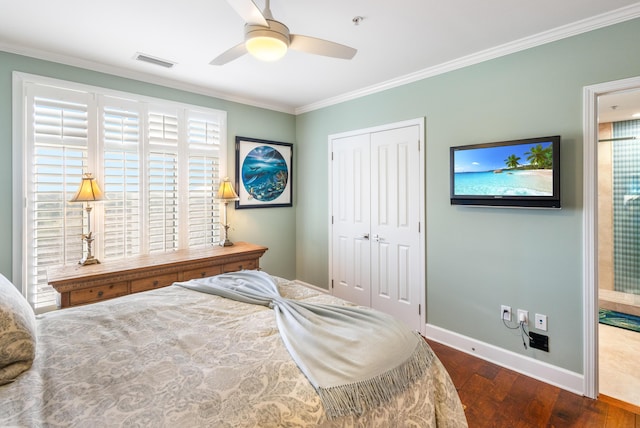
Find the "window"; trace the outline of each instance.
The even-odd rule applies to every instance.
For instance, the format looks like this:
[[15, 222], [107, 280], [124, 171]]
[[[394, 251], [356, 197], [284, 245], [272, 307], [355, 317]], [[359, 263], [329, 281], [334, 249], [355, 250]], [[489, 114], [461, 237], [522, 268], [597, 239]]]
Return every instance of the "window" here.
[[78, 263], [85, 251], [81, 237], [86, 230], [86, 212], [83, 204], [68, 202], [76, 192], [83, 173], [91, 171], [105, 194], [105, 200], [92, 204], [91, 230], [96, 238], [93, 244], [94, 255], [101, 261], [111, 261], [137, 255], [216, 245], [220, 238], [219, 204], [214, 199], [226, 159], [226, 114], [220, 111], [36, 77], [21, 75], [20, 86], [23, 112], [21, 138], [13, 147], [21, 153], [20, 183], [16, 186], [23, 200], [21, 231], [21, 244], [20, 271], [24, 292], [36, 311], [44, 311], [56, 306], [57, 293], [47, 283], [47, 268]]

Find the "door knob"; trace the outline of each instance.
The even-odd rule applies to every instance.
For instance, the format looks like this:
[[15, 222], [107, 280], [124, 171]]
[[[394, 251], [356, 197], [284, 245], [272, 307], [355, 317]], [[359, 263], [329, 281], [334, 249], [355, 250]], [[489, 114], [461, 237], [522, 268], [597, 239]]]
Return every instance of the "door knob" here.
[[370, 234], [366, 233], [362, 235], [362, 238], [366, 240], [369, 240], [369, 235]]

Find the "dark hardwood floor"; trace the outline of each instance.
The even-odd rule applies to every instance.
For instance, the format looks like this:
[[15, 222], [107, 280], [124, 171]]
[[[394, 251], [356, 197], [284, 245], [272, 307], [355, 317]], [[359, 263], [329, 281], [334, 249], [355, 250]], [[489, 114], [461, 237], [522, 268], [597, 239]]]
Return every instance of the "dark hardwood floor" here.
[[433, 341], [427, 341], [448, 371], [460, 395], [470, 428], [497, 427], [513, 428], [520, 427], [573, 427], [640, 428], [640, 408], [606, 397], [594, 400], [572, 393], [501, 367], [481, 359], [445, 346]]

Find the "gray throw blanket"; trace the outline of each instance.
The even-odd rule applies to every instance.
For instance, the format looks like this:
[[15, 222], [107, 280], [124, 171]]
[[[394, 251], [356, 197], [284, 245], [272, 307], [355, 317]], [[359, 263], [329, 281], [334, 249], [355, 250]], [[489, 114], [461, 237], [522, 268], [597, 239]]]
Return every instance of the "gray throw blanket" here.
[[258, 271], [242, 271], [175, 284], [194, 290], [204, 292], [247, 303], [267, 306], [275, 310], [277, 324], [282, 340], [293, 359], [320, 396], [328, 419], [351, 414], [360, 415], [369, 409], [377, 407], [408, 387], [413, 381], [424, 375], [431, 365], [433, 353], [424, 340], [395, 318], [372, 309], [356, 307], [321, 304], [285, 299], [279, 294], [275, 280], [268, 274]]

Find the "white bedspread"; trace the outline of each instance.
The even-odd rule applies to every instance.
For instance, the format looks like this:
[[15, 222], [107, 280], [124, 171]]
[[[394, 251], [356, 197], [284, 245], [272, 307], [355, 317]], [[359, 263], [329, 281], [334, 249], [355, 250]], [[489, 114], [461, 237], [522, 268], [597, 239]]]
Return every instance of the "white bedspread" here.
[[[87, 427], [137, 426], [152, 427], [274, 427], [292, 426], [433, 427], [464, 427], [466, 423], [460, 401], [448, 375], [435, 357], [428, 375], [388, 404], [368, 412], [359, 417], [351, 416], [328, 420], [316, 392], [291, 358], [280, 338], [272, 311], [265, 307], [247, 304], [174, 286], [161, 289], [132, 295], [87, 306], [56, 311], [39, 317], [37, 351], [33, 367], [11, 384], [0, 386], [0, 426], [38, 427], [43, 426]], [[340, 300], [285, 281], [279, 281], [280, 292], [284, 297], [320, 303], [345, 303]]]

